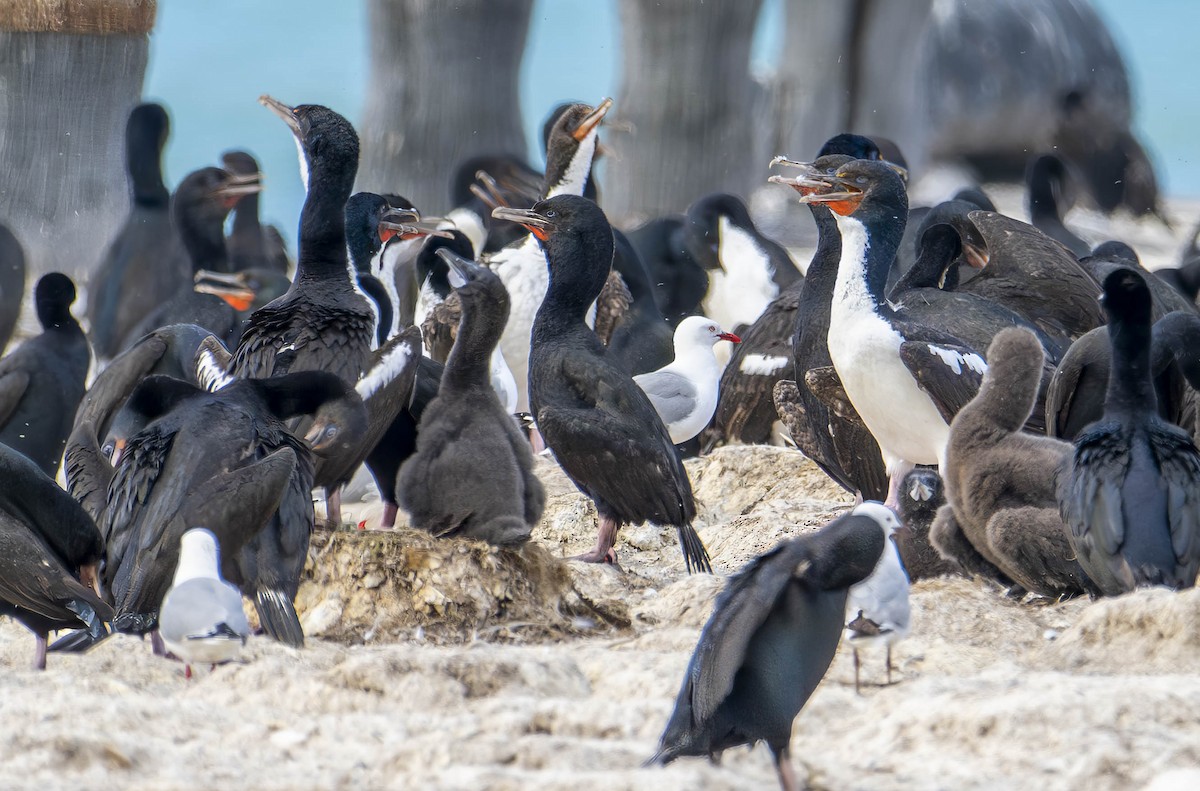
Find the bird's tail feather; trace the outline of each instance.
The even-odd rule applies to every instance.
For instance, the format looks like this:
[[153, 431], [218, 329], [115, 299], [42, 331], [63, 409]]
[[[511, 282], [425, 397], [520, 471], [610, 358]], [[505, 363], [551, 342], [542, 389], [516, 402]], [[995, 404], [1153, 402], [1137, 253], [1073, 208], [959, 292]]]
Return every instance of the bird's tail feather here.
[[304, 641], [304, 634], [291, 598], [282, 591], [276, 589], [260, 588], [256, 591], [254, 602], [260, 624], [268, 636], [277, 641], [296, 648], [303, 647]]
[[708, 553], [699, 535], [689, 523], [677, 527], [680, 545], [683, 551], [685, 563], [688, 573], [694, 573], [698, 571], [706, 573], [712, 573], [712, 567]]

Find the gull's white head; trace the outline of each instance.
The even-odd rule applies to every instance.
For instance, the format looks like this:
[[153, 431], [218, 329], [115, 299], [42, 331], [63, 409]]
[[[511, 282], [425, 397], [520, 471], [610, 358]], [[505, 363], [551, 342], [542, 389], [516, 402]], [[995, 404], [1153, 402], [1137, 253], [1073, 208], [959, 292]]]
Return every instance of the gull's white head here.
[[735, 344], [741, 342], [740, 338], [732, 333], [725, 332], [717, 322], [704, 316], [689, 316], [681, 321], [674, 332], [674, 343], [677, 355], [682, 349], [699, 348], [706, 348], [711, 349], [718, 341], [727, 340]]
[[891, 537], [901, 526], [899, 519], [891, 509], [879, 502], [873, 501], [867, 501], [858, 505], [852, 510], [851, 514], [866, 516], [876, 521], [884, 532], [887, 537]]
[[204, 528], [194, 528], [185, 532], [181, 538], [179, 559], [174, 578], [175, 585], [192, 578], [205, 578], [220, 579], [219, 568], [219, 549], [216, 537], [212, 532]]

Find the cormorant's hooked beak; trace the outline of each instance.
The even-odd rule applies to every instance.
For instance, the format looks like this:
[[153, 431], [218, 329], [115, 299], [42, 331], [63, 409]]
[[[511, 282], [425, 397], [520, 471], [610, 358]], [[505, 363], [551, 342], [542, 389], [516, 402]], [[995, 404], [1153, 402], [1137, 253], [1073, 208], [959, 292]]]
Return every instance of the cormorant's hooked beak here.
[[440, 258], [449, 266], [448, 281], [453, 288], [459, 288], [472, 280], [477, 276], [477, 272], [481, 267], [473, 261], [465, 258], [446, 247], [442, 247], [434, 252]]
[[329, 420], [317, 419], [305, 436], [304, 440], [315, 454], [324, 455], [330, 450], [340, 433], [340, 427], [335, 423]]
[[858, 209], [864, 196], [863, 189], [851, 179], [845, 178], [836, 173], [823, 173], [814, 168], [811, 174], [806, 174], [804, 178], [813, 184], [814, 189], [810, 191], [803, 191], [799, 203], [822, 203], [827, 205], [831, 211], [843, 216], [848, 216]]
[[300, 126], [299, 119], [295, 116], [294, 108], [268, 95], [264, 94], [259, 97], [259, 102], [278, 116], [287, 124], [295, 136], [299, 139], [303, 139], [303, 134]]
[[571, 133], [572, 138], [578, 142], [583, 141], [602, 120], [613, 105], [613, 100], [610, 98], [605, 98], [593, 111], [583, 118]]
[[249, 310], [256, 296], [256, 292], [247, 285], [245, 273], [226, 274], [207, 270], [200, 270], [194, 276], [194, 292], [213, 295], [222, 299], [237, 311], [242, 312]]
[[422, 236], [435, 236], [449, 239], [453, 239], [453, 234], [438, 227], [442, 218], [432, 218], [423, 220], [415, 210], [403, 209], [390, 209], [382, 215], [378, 225], [378, 231], [381, 242], [385, 243], [394, 236], [398, 236], [402, 239], [410, 239]]
[[227, 171], [228, 177], [224, 183], [214, 191], [214, 194], [222, 199], [227, 207], [231, 208], [244, 196], [262, 192], [261, 173], [245, 174], [240, 175]]
[[821, 178], [828, 175], [810, 163], [791, 160], [782, 156], [777, 156], [770, 161], [770, 167], [781, 165], [799, 170], [799, 174], [795, 176], [772, 175], [768, 178], [768, 182], [781, 184], [791, 187], [804, 196], [828, 189], [828, 185]]
[[492, 218], [514, 222], [523, 226], [538, 239], [543, 242], [547, 241], [550, 234], [555, 228], [555, 224], [547, 218], [531, 209], [518, 209], [506, 207], [498, 207], [492, 210]]

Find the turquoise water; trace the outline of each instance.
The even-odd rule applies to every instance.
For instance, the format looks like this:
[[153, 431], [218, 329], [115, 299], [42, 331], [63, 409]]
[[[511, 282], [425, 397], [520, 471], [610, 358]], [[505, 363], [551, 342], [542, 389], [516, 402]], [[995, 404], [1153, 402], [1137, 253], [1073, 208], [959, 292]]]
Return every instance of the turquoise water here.
[[[174, 126], [166, 161], [168, 184], [174, 184], [192, 169], [217, 162], [221, 152], [237, 146], [258, 155], [267, 181], [262, 212], [291, 238], [303, 195], [294, 149], [286, 127], [256, 101], [265, 92], [291, 103], [325, 103], [355, 121], [362, 116], [367, 69], [366, 12], [362, 2], [311, 0], [247, 3], [243, 0], [161, 1], [144, 94], [169, 106]], [[1148, 144], [1168, 194], [1200, 197], [1200, 159], [1195, 158], [1193, 135], [1200, 126], [1200, 109], [1193, 78], [1200, 61], [1187, 34], [1200, 24], [1200, 3], [1188, 0], [1130, 3], [1123, 0], [1094, 0], [1115, 35], [1132, 75], [1138, 112], [1137, 127]], [[545, 113], [560, 100], [575, 99], [592, 102], [615, 94], [620, 41], [616, 0], [537, 0], [521, 75], [522, 113], [529, 138], [531, 162], [541, 161], [535, 138]], [[767, 71], [781, 48], [782, 0], [766, 0], [754, 51], [754, 69]]]

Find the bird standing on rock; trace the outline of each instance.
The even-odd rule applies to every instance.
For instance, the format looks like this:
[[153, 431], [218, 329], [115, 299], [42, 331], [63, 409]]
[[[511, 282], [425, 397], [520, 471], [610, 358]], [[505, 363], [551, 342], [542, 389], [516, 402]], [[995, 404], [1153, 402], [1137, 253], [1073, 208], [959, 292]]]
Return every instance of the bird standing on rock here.
[[645, 393], [607, 358], [606, 350], [586, 324], [585, 316], [606, 282], [614, 254], [613, 232], [601, 208], [582, 196], [560, 195], [526, 209], [496, 208], [492, 216], [521, 223], [541, 242], [550, 273], [546, 294], [534, 320], [528, 381], [531, 409], [544, 439], [569, 478], [594, 501], [601, 521], [596, 547], [578, 559], [590, 562], [616, 562], [613, 547], [621, 523], [648, 521], [677, 527], [688, 570], [712, 571], [707, 552], [691, 524], [695, 514], [695, 503], [686, 471], [668, 432]]
[[716, 343], [723, 340], [736, 344], [742, 341], [737, 335], [725, 331], [715, 322], [705, 316], [693, 316], [681, 321], [674, 333], [675, 358], [669, 365], [652, 372], [635, 376], [634, 381], [647, 395], [669, 432], [672, 442], [678, 445], [695, 437], [709, 424], [717, 407], [722, 367], [712, 351]]

